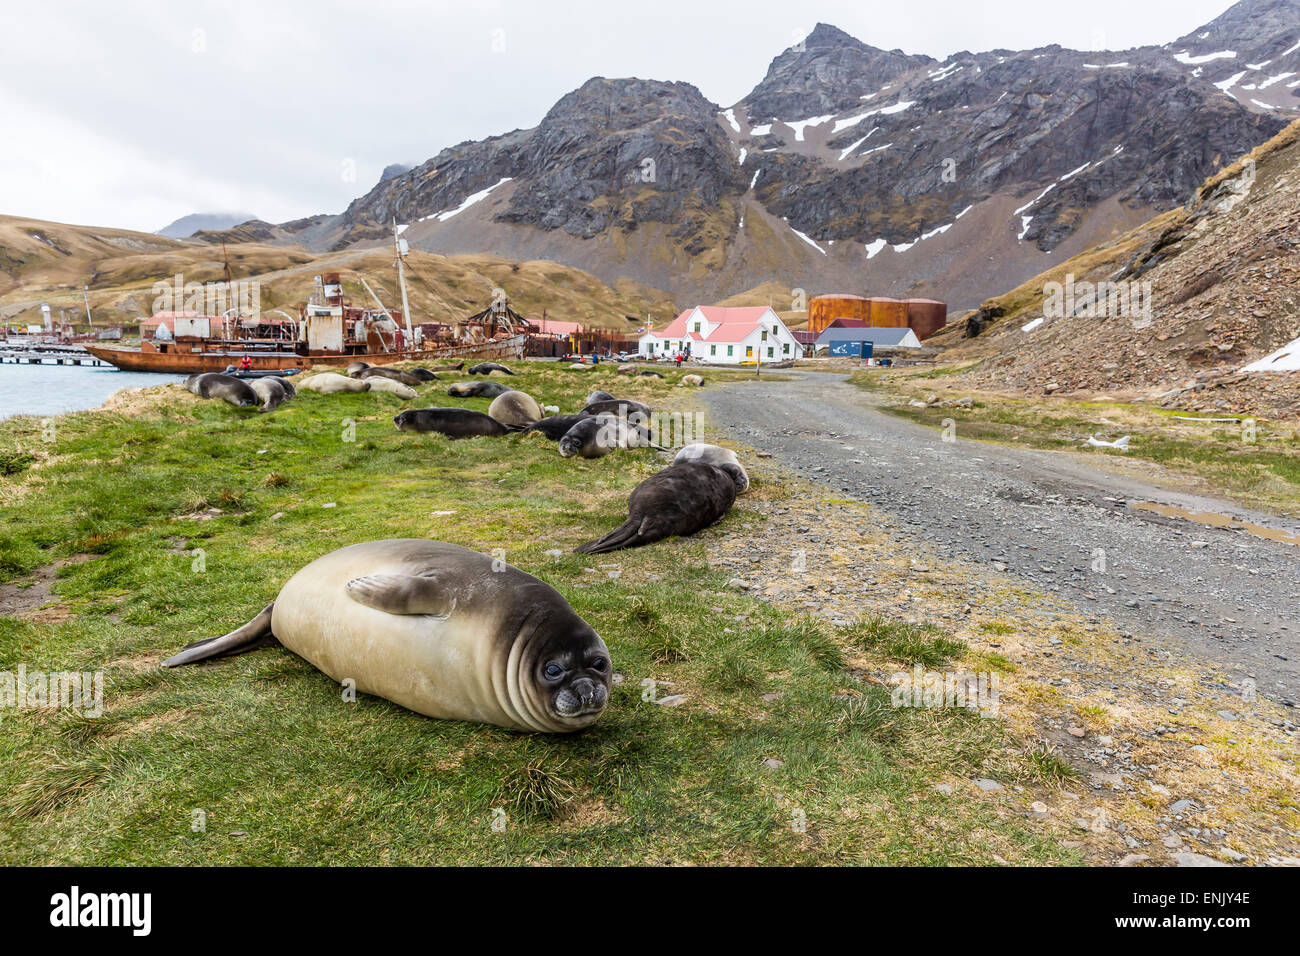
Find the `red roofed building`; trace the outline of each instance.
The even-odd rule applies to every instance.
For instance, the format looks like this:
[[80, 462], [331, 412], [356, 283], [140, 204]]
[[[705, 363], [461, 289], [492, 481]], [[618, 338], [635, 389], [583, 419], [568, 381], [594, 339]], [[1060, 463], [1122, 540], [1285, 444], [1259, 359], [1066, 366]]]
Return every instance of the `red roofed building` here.
[[530, 320], [532, 325], [536, 327], [539, 334], [546, 334], [564, 336], [583, 333], [583, 326], [577, 322], [562, 321], [543, 318], [542, 319]]
[[803, 358], [804, 348], [770, 307], [733, 308], [696, 306], [683, 312], [663, 329], [648, 332], [639, 339], [638, 350], [643, 357], [672, 359], [678, 354], [688, 354], [694, 360], [719, 364], [750, 364], [775, 362]]

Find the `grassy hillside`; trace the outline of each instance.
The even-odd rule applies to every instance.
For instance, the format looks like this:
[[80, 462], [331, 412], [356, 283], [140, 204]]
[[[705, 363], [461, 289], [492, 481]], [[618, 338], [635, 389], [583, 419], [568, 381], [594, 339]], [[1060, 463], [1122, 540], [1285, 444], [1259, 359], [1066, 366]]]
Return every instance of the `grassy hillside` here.
[[[215, 282], [224, 280], [223, 247], [199, 242], [183, 242], [141, 233], [0, 217], [0, 319], [15, 325], [40, 322], [40, 304], [49, 303], [57, 319], [60, 308], [83, 320], [82, 286], [86, 284], [97, 325], [125, 325], [130, 331], [138, 319], [154, 312], [152, 285], [182, 273], [186, 282]], [[409, 299], [415, 320], [454, 321], [485, 308], [497, 287], [505, 290], [516, 309], [529, 318], [546, 317], [621, 331], [637, 328], [647, 312], [662, 316], [676, 311], [672, 296], [628, 279], [610, 287], [582, 270], [544, 261], [518, 263], [490, 255], [444, 256], [414, 251], [407, 260]], [[245, 242], [225, 246], [234, 279], [259, 281], [262, 310], [280, 309], [294, 317], [313, 289], [313, 277], [325, 270], [342, 274], [346, 295], [356, 304], [372, 302], [359, 281], [364, 277], [389, 307], [401, 307], [392, 252], [384, 248], [317, 255], [300, 247]]]

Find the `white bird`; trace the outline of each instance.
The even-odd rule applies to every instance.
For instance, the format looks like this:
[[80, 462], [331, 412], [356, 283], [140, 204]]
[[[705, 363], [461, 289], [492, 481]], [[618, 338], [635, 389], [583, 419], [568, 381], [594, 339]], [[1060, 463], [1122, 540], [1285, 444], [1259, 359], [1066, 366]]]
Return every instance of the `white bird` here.
[[1113, 448], [1123, 451], [1127, 451], [1129, 446], [1130, 438], [1128, 434], [1112, 442], [1099, 440], [1095, 436], [1091, 436], [1086, 440], [1086, 444], [1092, 447]]

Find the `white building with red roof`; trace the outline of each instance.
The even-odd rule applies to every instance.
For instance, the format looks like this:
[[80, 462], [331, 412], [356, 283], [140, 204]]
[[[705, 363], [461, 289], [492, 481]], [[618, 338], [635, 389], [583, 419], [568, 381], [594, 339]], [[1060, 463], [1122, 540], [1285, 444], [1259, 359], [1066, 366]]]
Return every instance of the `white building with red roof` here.
[[805, 350], [771, 307], [750, 307], [746, 308], [696, 306], [683, 312], [662, 330], [647, 331], [638, 341], [638, 352], [642, 357], [671, 359], [680, 353], [698, 361], [719, 364], [742, 364], [771, 363], [801, 358]]

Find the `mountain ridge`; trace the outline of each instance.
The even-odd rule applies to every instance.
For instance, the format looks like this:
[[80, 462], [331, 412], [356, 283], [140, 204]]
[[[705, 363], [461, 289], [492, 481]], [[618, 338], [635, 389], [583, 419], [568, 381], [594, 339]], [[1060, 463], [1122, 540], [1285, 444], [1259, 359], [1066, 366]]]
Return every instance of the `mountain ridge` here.
[[379, 183], [337, 216], [320, 216], [269, 239], [334, 250], [387, 241], [395, 219], [413, 247], [446, 254], [487, 249], [517, 258], [554, 258], [611, 280], [626, 276], [692, 299], [720, 297], [776, 279], [795, 289], [932, 295], [964, 308], [1041, 271], [1045, 257], [1065, 257], [1175, 206], [1215, 169], [1278, 132], [1300, 108], [1300, 1], [1243, 0], [1205, 28], [1163, 46], [1087, 53], [1060, 48], [956, 54], [944, 60], [875, 48], [828, 24], [819, 24], [802, 42], [778, 54], [750, 93], [729, 108], [713, 104], [690, 83], [596, 76], [559, 100], [535, 127], [450, 146], [425, 162]]

